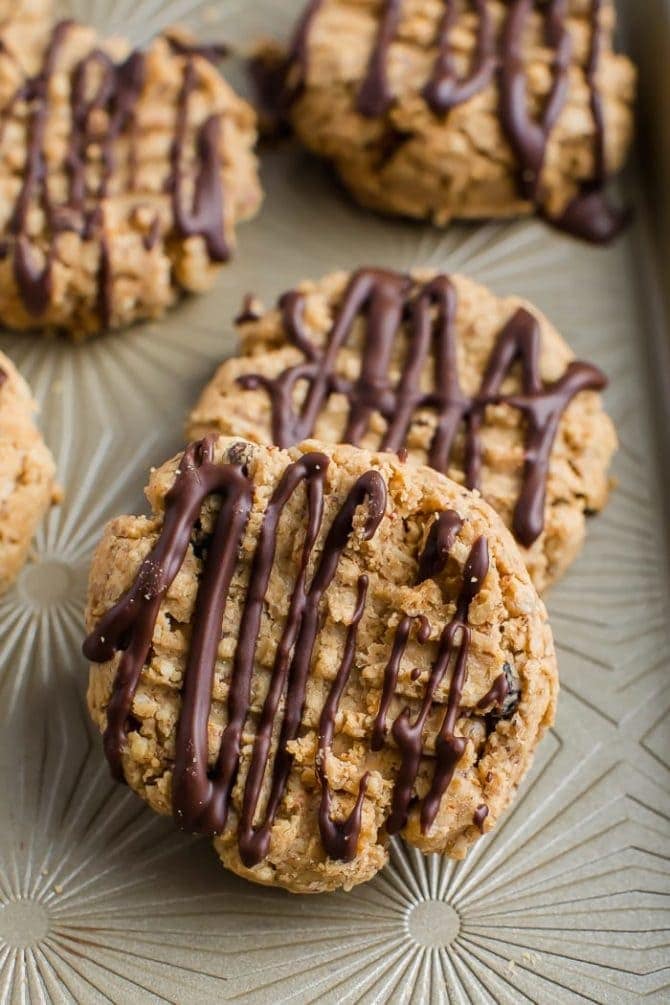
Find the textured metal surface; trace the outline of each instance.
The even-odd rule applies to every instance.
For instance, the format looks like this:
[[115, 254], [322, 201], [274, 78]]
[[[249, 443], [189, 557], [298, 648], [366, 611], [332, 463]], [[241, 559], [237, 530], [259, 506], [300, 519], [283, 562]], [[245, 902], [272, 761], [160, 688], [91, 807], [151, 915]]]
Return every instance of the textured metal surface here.
[[[209, 297], [187, 301], [160, 326], [148, 326], [82, 346], [4, 335], [0, 339], [32, 383], [42, 406], [42, 421], [67, 491], [65, 505], [52, 513], [36, 541], [36, 558], [0, 605], [0, 1002], [210, 1002], [214, 1000], [328, 1002], [629, 1002], [669, 1000], [668, 891], [670, 750], [668, 742], [670, 607], [660, 450], [664, 430], [649, 371], [650, 348], [662, 334], [649, 271], [656, 263], [642, 210], [635, 230], [607, 252], [582, 246], [533, 222], [453, 228], [447, 232], [368, 216], [351, 205], [323, 169], [287, 146], [264, 156], [265, 207], [259, 219], [241, 230], [238, 256]], [[545, 740], [513, 810], [461, 865], [422, 857], [396, 842], [391, 866], [372, 883], [349, 894], [300, 899], [248, 885], [221, 870], [208, 842], [184, 837], [108, 778], [99, 742], [85, 714], [85, 667], [79, 651], [87, 563], [105, 518], [139, 508], [147, 469], [180, 447], [183, 415], [219, 358], [233, 347], [230, 323], [243, 292], [253, 289], [269, 302], [298, 278], [363, 263], [460, 268], [499, 291], [524, 294], [546, 310], [579, 353], [603, 365], [612, 379], [606, 401], [619, 427], [618, 488], [606, 513], [591, 524], [586, 553], [548, 598], [560, 655], [562, 690], [557, 726]], [[296, 2], [220, 2], [197, 9], [187, 0], [81, 1], [78, 11], [140, 39], [169, 19], [191, 15], [196, 26], [237, 42], [284, 28]], [[639, 202], [641, 186], [633, 176], [630, 194]]]

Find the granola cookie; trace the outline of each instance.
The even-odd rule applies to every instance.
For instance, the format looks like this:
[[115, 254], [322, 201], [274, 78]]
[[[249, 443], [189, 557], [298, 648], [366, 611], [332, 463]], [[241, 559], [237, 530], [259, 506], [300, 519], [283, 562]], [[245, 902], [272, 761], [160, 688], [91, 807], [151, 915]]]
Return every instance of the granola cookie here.
[[534, 748], [553, 717], [558, 681], [547, 615], [507, 530], [485, 501], [426, 466], [409, 467], [393, 456], [309, 441], [287, 451], [230, 438], [207, 437], [152, 473], [148, 491], [151, 517], [121, 516], [107, 527], [90, 575], [85, 653], [92, 662], [88, 700], [114, 774], [183, 828], [211, 835], [224, 865], [256, 882], [308, 893], [349, 887], [369, 879], [386, 863], [389, 834], [399, 833], [420, 850], [461, 858], [480, 833], [494, 827], [529, 765]]
[[469, 488], [479, 488], [516, 536], [534, 583], [540, 591], [561, 575], [580, 551], [585, 533], [585, 516], [604, 507], [609, 493], [608, 469], [617, 441], [612, 423], [603, 410], [598, 392], [606, 383], [603, 374], [592, 365], [575, 361], [570, 349], [540, 311], [516, 297], [500, 298], [463, 276], [417, 270], [407, 275], [388, 270], [362, 269], [352, 274], [336, 273], [316, 282], [306, 281], [280, 298], [277, 308], [266, 312], [251, 300], [238, 320], [243, 354], [223, 362], [188, 419], [189, 439], [211, 430], [286, 447], [311, 435], [326, 442], [350, 442], [367, 448], [407, 452], [410, 462], [428, 463]]
[[6, 356], [0, 352], [0, 594], [6, 591], [25, 562], [33, 535], [45, 513], [57, 497], [54, 462], [33, 420], [36, 407], [26, 383]]
[[0, 0], [0, 25], [10, 21], [17, 24], [51, 18], [53, 14], [53, 0]]
[[234, 93], [208, 58], [167, 36], [158, 37], [145, 51], [130, 51], [125, 42], [100, 40], [92, 28], [68, 20], [51, 27], [43, 17], [30, 26], [11, 23], [0, 27], [0, 322], [15, 329], [64, 330], [79, 338], [162, 314], [182, 292], [207, 290], [233, 248], [235, 223], [254, 214], [261, 200], [254, 153], [255, 117], [251, 108]]
[[537, 211], [562, 228], [594, 241], [607, 241], [617, 233], [626, 217], [611, 207], [602, 193], [607, 177], [621, 167], [631, 139], [635, 73], [629, 59], [612, 51], [616, 15], [611, 0], [552, 0], [541, 5], [530, 0], [311, 0], [297, 29], [287, 63], [285, 97], [294, 131], [308, 149], [332, 161], [346, 186], [362, 204], [385, 212], [429, 219], [444, 226], [453, 218], [511, 217]]

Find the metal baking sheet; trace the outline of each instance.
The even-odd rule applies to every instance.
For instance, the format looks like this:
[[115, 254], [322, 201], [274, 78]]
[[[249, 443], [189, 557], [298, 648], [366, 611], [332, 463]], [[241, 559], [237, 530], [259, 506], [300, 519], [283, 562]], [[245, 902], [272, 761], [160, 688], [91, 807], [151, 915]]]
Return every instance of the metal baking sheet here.
[[[621, 5], [628, 37], [643, 68], [639, 155], [623, 187], [637, 209], [635, 227], [608, 251], [586, 247], [533, 221], [453, 227], [447, 231], [374, 217], [353, 207], [324, 168], [288, 145], [263, 152], [266, 205], [257, 220], [241, 229], [238, 255], [211, 295], [183, 302], [165, 321], [81, 345], [2, 334], [0, 342], [30, 379], [42, 407], [42, 422], [66, 489], [66, 502], [47, 519], [16, 588], [0, 602], [0, 1002], [481, 1002], [668, 1001], [669, 710], [670, 583], [665, 518], [668, 399], [663, 400], [665, 338], [662, 241], [668, 242], [667, 206], [652, 185], [667, 178], [668, 123], [652, 103], [668, 95], [668, 10], [665, 0], [630, 1]], [[423, 857], [395, 841], [391, 864], [376, 880], [350, 893], [301, 898], [247, 884], [221, 869], [208, 841], [186, 837], [109, 779], [99, 740], [85, 712], [86, 667], [80, 653], [83, 601], [89, 556], [106, 518], [140, 508], [147, 469], [180, 448], [183, 416], [220, 358], [233, 349], [232, 319], [244, 292], [254, 290], [268, 303], [298, 279], [364, 263], [461, 269], [501, 293], [521, 293], [545, 309], [580, 355], [600, 363], [612, 378], [606, 401], [622, 437], [615, 470], [619, 485], [605, 514], [591, 523], [585, 554], [548, 598], [560, 657], [562, 688], [558, 717], [510, 814], [459, 864]], [[198, 31], [243, 45], [262, 34], [285, 34], [299, 0], [221, 0], [198, 7], [187, 0], [81, 0], [69, 9], [140, 42], [167, 22], [187, 18]]]

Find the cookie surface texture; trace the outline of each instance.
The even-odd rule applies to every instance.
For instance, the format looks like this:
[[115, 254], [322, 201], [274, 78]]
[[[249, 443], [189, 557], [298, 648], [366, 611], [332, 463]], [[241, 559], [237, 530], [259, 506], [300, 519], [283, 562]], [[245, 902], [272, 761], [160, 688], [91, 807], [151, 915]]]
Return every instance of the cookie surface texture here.
[[429, 463], [455, 480], [481, 490], [517, 538], [535, 585], [542, 590], [561, 575], [579, 553], [585, 536], [586, 514], [602, 510], [609, 493], [608, 469], [617, 438], [598, 394], [606, 380], [594, 365], [579, 362], [551, 324], [535, 307], [516, 297], [501, 298], [463, 276], [420, 271], [407, 275], [387, 270], [363, 269], [301, 284], [281, 297], [276, 309], [265, 312], [259, 306], [243, 314], [239, 326], [242, 356], [224, 362], [202, 395], [188, 422], [189, 439], [214, 430], [284, 447], [312, 435], [325, 442], [350, 442], [367, 448], [406, 452], [409, 462]]
[[198, 52], [182, 51], [169, 36], [158, 37], [145, 50], [132, 52], [122, 40], [101, 41], [92, 28], [69, 21], [52, 26], [42, 17], [29, 26], [12, 22], [0, 28], [0, 322], [18, 330], [63, 330], [79, 338], [163, 314], [181, 293], [207, 290], [234, 249], [236, 223], [254, 214], [261, 200], [255, 156], [255, 116], [251, 108], [235, 94], [212, 63]]
[[90, 581], [85, 652], [92, 662], [88, 699], [113, 771], [160, 813], [172, 814], [184, 829], [211, 835], [225, 866], [254, 881], [304, 893], [347, 888], [371, 878], [387, 861], [389, 835], [398, 833], [419, 849], [461, 858], [483, 830], [491, 829], [512, 797], [553, 714], [557, 689], [554, 649], [545, 611], [507, 531], [486, 502], [427, 467], [409, 468], [391, 455], [307, 442], [286, 452], [226, 437], [207, 437], [153, 473], [148, 491], [151, 517], [122, 517], [109, 524], [94, 560]]
[[7, 590], [24, 564], [36, 529], [57, 494], [54, 481], [55, 472], [53, 459], [34, 422], [36, 406], [26, 383], [6, 356], [0, 352], [0, 594]]
[[594, 242], [614, 237], [626, 219], [605, 200], [603, 189], [607, 178], [621, 167], [631, 140], [635, 71], [628, 58], [613, 52], [614, 8], [610, 0], [555, 0], [541, 5], [530, 0], [466, 0], [311, 0], [295, 33], [286, 75], [290, 122], [305, 147], [333, 162], [344, 183], [362, 204], [383, 212], [428, 219], [445, 226], [452, 218], [493, 218], [523, 215], [537, 210], [558, 225]]

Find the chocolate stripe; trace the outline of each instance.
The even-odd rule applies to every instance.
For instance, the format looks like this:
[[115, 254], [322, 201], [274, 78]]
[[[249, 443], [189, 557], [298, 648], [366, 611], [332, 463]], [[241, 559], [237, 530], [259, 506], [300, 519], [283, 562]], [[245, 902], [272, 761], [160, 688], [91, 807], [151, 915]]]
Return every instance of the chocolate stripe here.
[[[92, 50], [75, 65], [70, 75], [71, 126], [61, 167], [69, 181], [66, 201], [56, 202], [48, 177], [54, 166], [46, 164], [45, 137], [50, 111], [50, 85], [74, 22], [64, 20], [53, 28], [39, 73], [28, 79], [5, 105], [0, 122], [3, 128], [19, 100], [29, 103], [26, 166], [18, 195], [10, 217], [9, 231], [13, 238], [13, 270], [19, 294], [26, 310], [37, 319], [47, 311], [51, 296], [56, 234], [63, 231], [77, 232], [84, 241], [96, 240], [100, 243], [97, 301], [101, 324], [107, 328], [112, 322], [113, 267], [110, 248], [104, 230], [104, 214], [101, 201], [109, 196], [111, 182], [119, 167], [116, 161], [116, 143], [124, 135], [129, 139], [126, 163], [130, 189], [134, 193], [138, 139], [134, 113], [146, 80], [146, 56], [135, 50], [119, 65], [100, 49]], [[182, 78], [167, 187], [172, 203], [175, 233], [180, 237], [202, 236], [211, 261], [224, 262], [231, 253], [225, 236], [221, 168], [219, 118], [213, 115], [197, 131], [192, 206], [185, 206], [186, 173], [182, 164], [189, 139], [188, 100], [197, 86], [197, 56], [189, 55], [178, 64]], [[47, 252], [40, 251], [29, 227], [29, 213], [34, 205], [42, 207], [46, 218], [45, 240], [49, 243]], [[101, 147], [101, 179], [94, 189], [87, 180], [90, 146]], [[107, 115], [107, 128], [103, 137], [94, 131], [95, 111]], [[150, 251], [159, 236], [156, 232], [145, 248]], [[98, 80], [91, 95], [91, 82]]]
[[[160, 607], [184, 560], [204, 501], [214, 493], [222, 498], [198, 586], [183, 680], [172, 783], [173, 812], [182, 828], [216, 835], [225, 829], [240, 765], [242, 733], [249, 718], [261, 620], [275, 558], [281, 516], [299, 486], [306, 485], [305, 533], [288, 607], [257, 727], [242, 795], [237, 837], [240, 859], [250, 868], [269, 854], [271, 829], [286, 791], [293, 760], [288, 748], [300, 733], [307, 684], [319, 631], [321, 603], [334, 577], [362, 505], [367, 513], [357, 532], [363, 540], [372, 538], [385, 514], [388, 490], [380, 473], [371, 469], [357, 479], [331, 521], [316, 563], [312, 557], [323, 526], [327, 455], [309, 452], [286, 468], [264, 511], [253, 556], [229, 682], [226, 722], [215, 763], [211, 764], [208, 731], [221, 628], [252, 505], [254, 484], [241, 466], [213, 461], [213, 438], [207, 438], [184, 451], [174, 483], [166, 495], [162, 529], [138, 571], [132, 586], [100, 620], [84, 643], [84, 653], [93, 662], [106, 662], [121, 654], [108, 705], [104, 747], [115, 777], [122, 779], [126, 734], [132, 720], [132, 704], [143, 668], [151, 658], [151, 642]], [[469, 641], [468, 610], [488, 571], [487, 541], [479, 537], [469, 554], [453, 619], [444, 627], [421, 706], [413, 724], [405, 707], [390, 728], [398, 748], [399, 765], [387, 828], [392, 833], [406, 824], [422, 755], [424, 726], [438, 688], [454, 660], [443, 720], [436, 740], [435, 765], [430, 788], [420, 807], [421, 826], [426, 831], [432, 824], [467, 740], [454, 734], [466, 678]], [[338, 669], [320, 713], [316, 773], [321, 792], [317, 816], [324, 849], [330, 857], [350, 861], [356, 856], [369, 774], [363, 770], [352, 807], [346, 816], [334, 820], [327, 770], [338, 710], [356, 663], [358, 630], [366, 612], [368, 577], [362, 574]], [[431, 629], [426, 617], [401, 615], [392, 645], [370, 743], [373, 751], [386, 743], [386, 723], [407, 641], [415, 623], [419, 645], [427, 643]], [[451, 510], [437, 516], [418, 562], [420, 574], [440, 575], [462, 522]], [[267, 799], [259, 817], [260, 797], [266, 778], [270, 781]], [[283, 704], [281, 726], [276, 722]], [[279, 735], [272, 757], [273, 737]]]
[[[457, 0], [444, 0], [444, 11], [436, 36], [437, 53], [432, 73], [421, 93], [436, 116], [442, 116], [489, 87], [498, 71], [499, 103], [498, 113], [503, 130], [517, 158], [519, 191], [553, 224], [587, 240], [604, 243], [616, 236], [628, 217], [609, 205], [603, 192], [606, 181], [604, 104], [597, 81], [604, 45], [604, 31], [602, 23], [602, 0], [590, 0], [591, 49], [585, 75], [594, 127], [594, 174], [558, 219], [544, 214], [541, 175], [549, 140], [568, 95], [572, 40], [566, 25], [567, 0], [551, 0], [541, 4], [534, 0], [510, 0], [497, 37], [488, 0], [469, 0], [469, 8], [477, 19], [477, 37], [469, 71], [458, 76], [451, 38], [460, 18]], [[378, 30], [370, 55], [367, 70], [357, 94], [356, 107], [361, 115], [371, 118], [383, 117], [395, 100], [388, 76], [389, 50], [398, 34], [403, 0], [384, 0]], [[536, 11], [544, 20], [546, 45], [554, 51], [552, 85], [538, 119], [529, 114], [524, 51], [527, 22]], [[309, 55], [309, 33], [321, 4], [317, 1], [309, 6], [288, 61], [303, 82]], [[288, 99], [295, 100], [301, 89], [295, 87]]]
[[[323, 348], [312, 343], [303, 321], [304, 295], [293, 291], [280, 299], [286, 338], [304, 354], [306, 360], [271, 378], [252, 373], [239, 376], [238, 383], [245, 389], [263, 388], [270, 396], [273, 441], [283, 448], [313, 436], [319, 417], [334, 392], [347, 396], [349, 410], [344, 439], [357, 446], [369, 430], [372, 414], [378, 412], [388, 424], [378, 446], [383, 450], [397, 452], [406, 445], [411, 424], [419, 408], [433, 410], [437, 426], [428, 451], [428, 462], [437, 470], [448, 473], [458, 432], [464, 430], [464, 476], [468, 488], [478, 488], [481, 480], [481, 430], [486, 422], [486, 405], [505, 404], [522, 411], [525, 417], [525, 460], [521, 487], [514, 511], [513, 528], [519, 542], [529, 547], [543, 531], [546, 489], [552, 447], [562, 415], [573, 398], [584, 390], [602, 390], [607, 384], [602, 372], [590, 364], [573, 360], [558, 381], [545, 384], [540, 375], [541, 334], [537, 319], [524, 308], [518, 308], [497, 336], [478, 391], [472, 395], [464, 393], [459, 380], [455, 321], [457, 305], [455, 290], [448, 276], [441, 275], [416, 289], [409, 277], [388, 270], [362, 269], [352, 275]], [[345, 380], [337, 372], [338, 353], [349, 341], [357, 317], [366, 319], [359, 378]], [[406, 321], [408, 341], [400, 380], [393, 385], [389, 373], [395, 338], [400, 338]], [[521, 366], [521, 394], [503, 393], [503, 382], [518, 362]], [[432, 363], [434, 390], [427, 393], [421, 386], [422, 373]], [[309, 386], [302, 406], [295, 407], [294, 389], [300, 381]]]

